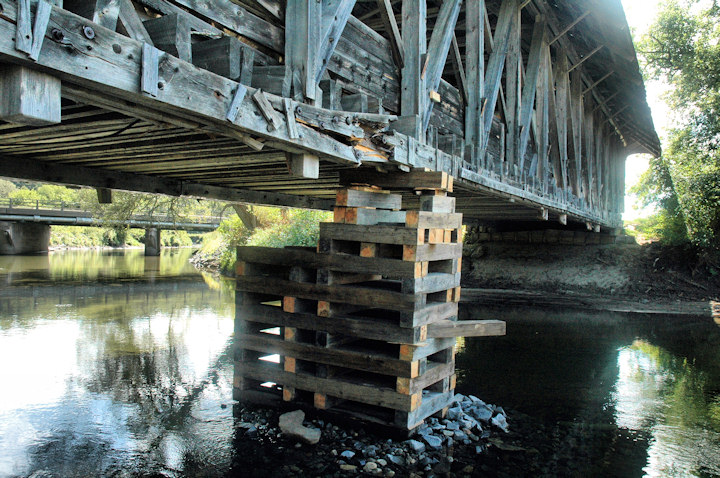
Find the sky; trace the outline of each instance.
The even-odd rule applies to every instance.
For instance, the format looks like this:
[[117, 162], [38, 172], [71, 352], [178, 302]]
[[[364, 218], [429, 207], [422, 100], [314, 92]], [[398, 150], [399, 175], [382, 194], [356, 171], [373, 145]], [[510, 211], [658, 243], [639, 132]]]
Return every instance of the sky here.
[[[636, 38], [645, 33], [654, 20], [661, 0], [622, 0], [628, 22]], [[664, 137], [664, 132], [668, 126], [668, 119], [671, 113], [661, 97], [667, 87], [663, 84], [658, 82], [647, 82], [646, 86], [648, 103], [651, 109], [655, 126], [660, 137]], [[626, 164], [626, 185], [631, 185], [636, 183], [640, 176], [648, 168], [648, 157], [641, 155], [635, 155], [628, 158]], [[635, 197], [626, 195], [624, 219], [629, 220], [652, 213], [652, 211], [637, 209]]]

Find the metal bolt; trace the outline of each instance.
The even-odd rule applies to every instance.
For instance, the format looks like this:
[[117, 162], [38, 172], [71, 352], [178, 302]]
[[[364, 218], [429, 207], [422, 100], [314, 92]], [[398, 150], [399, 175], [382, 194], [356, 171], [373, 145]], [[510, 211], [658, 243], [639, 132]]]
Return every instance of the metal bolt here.
[[302, 109], [299, 105], [297, 108], [296, 106], [295, 113], [298, 115], [302, 115]]
[[95, 33], [93, 29], [89, 26], [83, 26], [82, 30], [84, 35], [87, 39], [91, 40], [95, 38]]
[[64, 33], [60, 30], [55, 28], [51, 30], [51, 35], [54, 41], [60, 42], [64, 40]]
[[333, 116], [332, 121], [332, 123], [336, 124], [340, 122], [340, 118], [337, 116]]
[[319, 126], [321, 129], [325, 129], [325, 125], [326, 126], [324, 122], [320, 121], [322, 122], [319, 122]]
[[352, 118], [349, 116], [348, 115], [345, 119], [345, 121], [347, 125], [351, 125], [352, 123]]

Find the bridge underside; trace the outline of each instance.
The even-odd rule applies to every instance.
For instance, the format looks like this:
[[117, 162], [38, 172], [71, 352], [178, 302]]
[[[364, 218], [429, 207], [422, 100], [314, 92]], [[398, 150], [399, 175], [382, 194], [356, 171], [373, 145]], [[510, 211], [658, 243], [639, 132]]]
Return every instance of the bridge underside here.
[[[340, 184], [365, 183], [401, 190], [407, 172], [442, 171], [454, 176], [458, 210], [468, 222], [546, 222], [613, 228], [621, 226], [625, 156], [635, 152], [659, 153], [659, 144], [650, 119], [635, 55], [619, 2], [599, 9], [584, 1], [552, 7], [541, 1], [429, 1], [403, 0], [399, 16], [389, 1], [272, 1], [112, 0], [32, 5], [24, 1], [0, 0], [0, 88], [6, 105], [0, 121], [0, 175], [94, 187], [193, 196], [272, 205], [330, 209]], [[414, 196], [407, 194], [405, 208], [412, 207]]]

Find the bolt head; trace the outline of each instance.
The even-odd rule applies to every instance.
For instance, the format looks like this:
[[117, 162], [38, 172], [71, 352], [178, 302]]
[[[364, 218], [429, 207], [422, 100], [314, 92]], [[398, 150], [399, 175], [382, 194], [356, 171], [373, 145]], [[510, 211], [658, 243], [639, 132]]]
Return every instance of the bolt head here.
[[95, 33], [93, 29], [89, 26], [85, 25], [87, 26], [83, 26], [82, 30], [84, 35], [86, 38], [91, 40], [95, 38]]

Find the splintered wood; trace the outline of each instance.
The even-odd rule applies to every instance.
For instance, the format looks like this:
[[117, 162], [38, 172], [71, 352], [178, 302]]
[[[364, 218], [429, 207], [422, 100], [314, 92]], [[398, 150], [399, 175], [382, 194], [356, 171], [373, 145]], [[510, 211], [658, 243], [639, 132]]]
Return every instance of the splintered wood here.
[[410, 431], [432, 415], [443, 412], [453, 399], [455, 384], [454, 346], [458, 335], [504, 335], [505, 322], [493, 321], [457, 322], [462, 248], [462, 215], [454, 213], [454, 202], [442, 187], [423, 190], [422, 211], [401, 211], [401, 196], [374, 188], [353, 186], [338, 192], [334, 223], [321, 223], [318, 250], [303, 248], [276, 249], [252, 247], [238, 247], [235, 369], [234, 396], [240, 400], [257, 400], [261, 391], [301, 405], [334, 411]]

